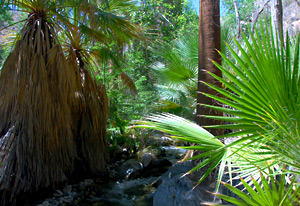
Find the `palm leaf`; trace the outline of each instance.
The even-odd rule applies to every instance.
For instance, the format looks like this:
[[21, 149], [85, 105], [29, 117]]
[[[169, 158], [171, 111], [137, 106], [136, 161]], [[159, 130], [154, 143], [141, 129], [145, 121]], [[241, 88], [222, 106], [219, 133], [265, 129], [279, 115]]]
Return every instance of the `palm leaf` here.
[[274, 177], [270, 176], [269, 181], [261, 174], [262, 183], [264, 188], [262, 189], [260, 184], [254, 179], [252, 179], [254, 186], [255, 184], [255, 190], [245, 181], [242, 178], [241, 181], [247, 190], [249, 195], [226, 183], [221, 183], [223, 184], [240, 198], [242, 199], [239, 199], [220, 194], [214, 194], [217, 196], [224, 200], [225, 200], [236, 205], [262, 206], [276, 206], [280, 205], [285, 206], [299, 205], [299, 197], [300, 187], [295, 188], [294, 190], [295, 178], [286, 186], [286, 181], [283, 175], [280, 178], [279, 184]]
[[192, 122], [177, 116], [165, 113], [160, 115], [153, 115], [145, 118], [145, 120], [137, 121], [136, 120], [134, 128], [143, 128], [154, 129], [162, 131], [169, 134], [171, 138], [173, 138], [197, 144], [197, 146], [183, 147], [186, 149], [205, 151], [199, 155], [192, 158], [193, 159], [206, 158], [204, 161], [187, 173], [189, 173], [202, 168], [207, 165], [208, 169], [199, 180], [198, 185], [209, 175], [212, 170], [218, 166], [218, 164], [222, 162], [222, 166], [219, 178], [219, 180], [222, 176], [222, 172], [225, 166], [224, 161], [228, 160], [227, 159], [228, 153], [228, 149], [224, 147], [223, 143], [220, 141], [207, 131], [196, 124]]

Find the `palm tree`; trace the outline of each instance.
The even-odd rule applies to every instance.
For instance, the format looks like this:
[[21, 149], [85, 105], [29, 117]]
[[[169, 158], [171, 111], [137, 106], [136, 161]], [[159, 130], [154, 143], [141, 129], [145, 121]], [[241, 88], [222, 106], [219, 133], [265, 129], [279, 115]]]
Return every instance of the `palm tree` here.
[[14, 202], [16, 195], [23, 191], [33, 190], [33, 188], [46, 187], [53, 183], [64, 180], [66, 173], [72, 172], [73, 164], [76, 154], [76, 148], [72, 133], [72, 116], [70, 104], [72, 103], [72, 96], [75, 92], [74, 72], [66, 60], [61, 47], [59, 43], [49, 14], [52, 10], [48, 1], [24, 1], [15, 3], [18, 8], [24, 8], [29, 14], [28, 19], [20, 33], [20, 40], [18, 40], [12, 52], [3, 65], [0, 80], [1, 93], [0, 112], [2, 119], [0, 124], [1, 138], [1, 176], [0, 183], [3, 194], [10, 194], [9, 202]]
[[[208, 82], [215, 85], [221, 87], [220, 83], [214, 80], [207, 72], [208, 71], [213, 73], [221, 77], [223, 73], [210, 61], [213, 60], [221, 64], [221, 58], [217, 50], [221, 50], [220, 29], [220, 4], [219, 0], [199, 0], [199, 43], [198, 76], [198, 82], [197, 105], [196, 120], [197, 124], [202, 125], [213, 125], [220, 124], [220, 121], [205, 118], [201, 115], [221, 115], [222, 113], [214, 111], [209, 108], [202, 106], [202, 104], [216, 105], [218, 103], [210, 98], [209, 98], [202, 94], [203, 93], [217, 94], [217, 92], [213, 90], [206, 86], [203, 82]], [[222, 130], [213, 130], [212, 133], [219, 136], [222, 132]]]
[[197, 34], [186, 33], [182, 37], [175, 40], [172, 45], [163, 42], [155, 52], [156, 56], [161, 56], [162, 60], [156, 63], [153, 68], [157, 77], [157, 83], [156, 88], [160, 95], [160, 108], [165, 112], [171, 112], [189, 119], [194, 119], [194, 112], [196, 108], [197, 79], [198, 67], [198, 43]]
[[[188, 119], [194, 119], [196, 107], [198, 72], [198, 49], [199, 45], [198, 38], [198, 33], [194, 33], [188, 32], [173, 41], [172, 44], [163, 43], [153, 52], [162, 59], [154, 64], [153, 68], [157, 77], [157, 83], [156, 88], [160, 95], [160, 107], [163, 112], [167, 112], [179, 115]], [[221, 50], [228, 58], [232, 59], [230, 52], [226, 45], [233, 45], [233, 40], [231, 28], [225, 21], [221, 26]], [[231, 68], [227, 66], [229, 72], [233, 73]]]
[[[88, 52], [83, 48], [83, 39], [88, 37], [104, 41], [107, 36], [118, 36], [120, 41], [124, 42], [131, 37], [136, 37], [138, 30], [131, 24], [123, 18], [96, 8], [94, 4], [81, 1], [22, 0], [24, 1], [11, 1], [17, 9], [28, 13], [28, 18], [11, 53], [4, 63], [0, 78], [0, 112], [2, 119], [0, 126], [0, 189], [2, 193], [2, 204], [15, 204], [17, 195], [21, 192], [33, 191], [66, 180], [66, 176], [71, 175], [74, 168], [74, 161], [81, 158], [81, 162], [85, 162], [88, 171], [98, 174], [105, 171], [105, 165], [108, 159], [106, 133], [106, 120], [107, 104], [105, 88], [94, 80], [88, 70], [91, 65], [87, 56]], [[69, 55], [67, 60], [57, 36], [57, 32], [64, 33], [60, 28], [69, 31]], [[81, 18], [72, 18], [73, 22], [68, 20], [68, 12], [64, 12], [70, 8], [79, 9], [89, 16], [89, 23], [81, 22]], [[105, 25], [101, 28], [95, 20], [100, 14], [103, 18], [101, 22]], [[121, 8], [117, 1], [113, 1], [115, 8]], [[9, 198], [5, 203], [5, 197]], [[75, 36], [79, 33], [84, 35]], [[108, 27], [111, 23], [114, 26]], [[66, 10], [62, 8], [67, 6]]]
[[[73, 119], [75, 122], [73, 130], [77, 146], [79, 165], [86, 165], [87, 171], [80, 171], [84, 172], [91, 171], [94, 175], [104, 170], [105, 163], [107, 160], [107, 146], [106, 129], [106, 113], [108, 106], [106, 91], [104, 84], [98, 82], [92, 76], [91, 70], [95, 73], [100, 73], [99, 66], [96, 62], [104, 62], [110, 61], [115, 65], [119, 66], [119, 57], [117, 52], [113, 52], [109, 45], [113, 42], [121, 47], [133, 38], [142, 38], [141, 29], [115, 14], [125, 8], [129, 8], [133, 6], [131, 1], [122, 1], [116, 0], [103, 5], [95, 5], [85, 1], [81, 1], [77, 6], [72, 8], [73, 18], [73, 23], [66, 23], [61, 26], [65, 28], [65, 40], [64, 45], [68, 50], [68, 59], [76, 73], [76, 81], [78, 98], [76, 98], [73, 110]], [[125, 74], [121, 72], [121, 80], [134, 91], [135, 87], [130, 78]], [[89, 46], [87, 42], [92, 40], [98, 47]], [[69, 14], [60, 14], [64, 18]]]
[[[299, 129], [300, 114], [299, 105], [300, 100], [298, 83], [300, 78], [299, 65], [300, 60], [299, 51], [299, 35], [292, 41], [287, 34], [286, 45], [279, 44], [279, 39], [272, 35], [272, 29], [266, 24], [254, 34], [250, 32], [250, 40], [243, 34], [244, 45], [235, 40], [235, 42], [241, 53], [240, 57], [235, 51], [235, 47], [228, 46], [235, 60], [230, 60], [225, 54], [221, 54], [226, 64], [232, 68], [237, 75], [231, 74], [225, 67], [216, 64], [231, 81], [230, 82], [225, 78], [209, 73], [224, 84], [226, 88], [220, 88], [207, 82], [206, 84], [221, 93], [222, 97], [206, 93], [205, 95], [231, 107], [225, 108], [220, 106], [204, 105], [206, 106], [234, 116], [206, 116], [209, 118], [220, 119], [233, 124], [208, 126], [216, 128], [233, 129], [232, 133], [215, 137], [210, 133], [197, 125], [185, 119], [169, 114], [154, 115], [146, 117], [145, 121], [138, 121], [136, 127], [155, 129], [168, 133], [170, 137], [196, 144], [185, 149], [198, 150], [203, 152], [190, 159], [205, 158], [192, 171], [208, 166], [199, 182], [203, 180], [220, 162], [219, 181], [226, 166], [230, 175], [234, 173], [238, 175], [235, 179], [242, 178], [247, 182], [252, 182], [258, 189], [256, 181], [265, 182], [261, 176], [279, 175], [290, 183], [291, 177], [297, 177], [300, 173], [300, 161], [299, 146], [300, 142]], [[287, 195], [281, 193], [281, 197], [287, 198], [292, 192], [299, 202], [299, 183], [290, 185]], [[226, 145], [219, 140], [225, 137], [234, 137], [236, 140]], [[269, 199], [275, 198], [276, 202], [279, 197], [277, 193]], [[257, 194], [252, 193], [252, 202]], [[274, 204], [267, 203], [266, 205], [278, 205], [278, 202]], [[250, 193], [248, 185], [243, 183]], [[267, 194], [270, 190], [264, 186]], [[272, 186], [273, 191], [277, 186]]]

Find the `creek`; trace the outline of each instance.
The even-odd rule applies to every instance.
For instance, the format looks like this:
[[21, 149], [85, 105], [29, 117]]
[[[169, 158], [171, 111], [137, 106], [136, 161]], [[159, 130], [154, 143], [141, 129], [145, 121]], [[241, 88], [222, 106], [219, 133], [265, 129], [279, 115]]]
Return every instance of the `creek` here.
[[165, 151], [165, 157], [161, 158], [153, 158], [150, 165], [143, 169], [143, 159], [139, 161], [135, 159], [130, 159], [125, 161], [110, 171], [113, 174], [120, 175], [122, 176], [115, 176], [111, 178], [104, 184], [98, 183], [91, 179], [87, 179], [77, 184], [72, 185], [68, 185], [61, 189], [55, 191], [52, 198], [47, 198], [37, 204], [31, 204], [37, 206], [153, 206], [153, 195], [158, 186], [157, 181], [162, 174], [167, 171], [170, 166], [182, 158], [187, 151], [171, 146], [165, 146], [161, 148]]

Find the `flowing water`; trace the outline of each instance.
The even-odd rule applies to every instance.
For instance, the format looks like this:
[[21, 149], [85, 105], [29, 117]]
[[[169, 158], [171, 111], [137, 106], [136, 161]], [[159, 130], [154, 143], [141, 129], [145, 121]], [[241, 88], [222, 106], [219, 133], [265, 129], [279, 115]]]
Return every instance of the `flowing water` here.
[[152, 200], [151, 195], [156, 189], [150, 185], [159, 177], [151, 177], [147, 178], [140, 178], [132, 180], [126, 180], [119, 182], [120, 181], [114, 182], [110, 182], [108, 185], [103, 187], [104, 193], [101, 197], [96, 197], [91, 200], [93, 206], [152, 206], [153, 204]]

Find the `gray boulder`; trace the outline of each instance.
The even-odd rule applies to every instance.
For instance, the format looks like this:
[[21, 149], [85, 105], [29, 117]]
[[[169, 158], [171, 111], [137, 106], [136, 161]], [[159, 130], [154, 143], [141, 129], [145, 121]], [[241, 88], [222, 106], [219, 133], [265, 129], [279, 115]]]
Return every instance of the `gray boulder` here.
[[139, 176], [141, 171], [143, 170], [143, 165], [138, 161], [134, 159], [129, 159], [122, 164], [116, 168], [116, 178], [120, 179], [124, 179], [133, 178]]
[[195, 188], [194, 187], [196, 182], [190, 179], [189, 175], [182, 177], [185, 173], [192, 169], [192, 165], [191, 161], [187, 161], [178, 164], [172, 165], [167, 172], [162, 175], [161, 179], [161, 183], [158, 187], [154, 194], [153, 199], [153, 206], [198, 206], [202, 204], [200, 203], [210, 202], [214, 201], [214, 195], [210, 194], [205, 190], [213, 190], [206, 184], [202, 184]]
[[142, 155], [141, 158], [141, 163], [142, 163], [144, 168], [146, 168], [152, 164], [155, 159], [155, 156], [151, 153], [146, 153]]

